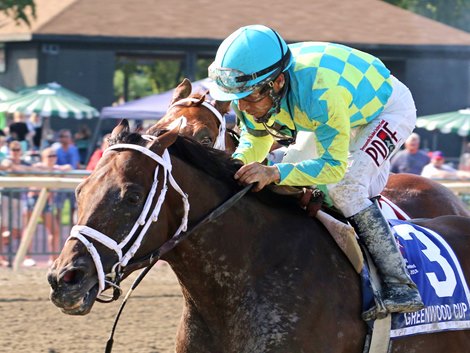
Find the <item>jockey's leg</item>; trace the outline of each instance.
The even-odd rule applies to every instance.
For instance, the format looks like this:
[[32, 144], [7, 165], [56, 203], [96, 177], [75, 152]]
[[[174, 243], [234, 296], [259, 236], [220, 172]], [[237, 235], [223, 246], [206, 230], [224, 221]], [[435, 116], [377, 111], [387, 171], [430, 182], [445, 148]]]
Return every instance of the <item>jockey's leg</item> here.
[[[405, 265], [387, 221], [383, 217], [377, 205], [372, 203], [369, 199], [384, 189], [388, 176], [391, 156], [404, 142], [413, 130], [416, 118], [416, 112], [411, 94], [407, 88], [394, 78], [393, 83], [394, 90], [383, 112], [378, 117], [368, 124], [352, 129], [347, 171], [343, 179], [336, 184], [328, 185], [328, 192], [334, 204], [353, 225], [375, 262], [384, 283], [383, 294], [385, 306], [389, 312], [411, 312], [421, 309], [423, 305], [419, 293], [407, 272]], [[372, 318], [377, 311], [373, 310], [365, 313], [366, 319]]]
[[[388, 312], [413, 312], [422, 309], [424, 306], [419, 291], [409, 275], [404, 261], [399, 250], [394, 237], [389, 227], [388, 223], [383, 217], [379, 208], [375, 202], [373, 204], [348, 219], [353, 226], [372, 257], [384, 283], [382, 291], [383, 302]], [[363, 313], [363, 318], [366, 320], [373, 319], [376, 313], [374, 308]]]

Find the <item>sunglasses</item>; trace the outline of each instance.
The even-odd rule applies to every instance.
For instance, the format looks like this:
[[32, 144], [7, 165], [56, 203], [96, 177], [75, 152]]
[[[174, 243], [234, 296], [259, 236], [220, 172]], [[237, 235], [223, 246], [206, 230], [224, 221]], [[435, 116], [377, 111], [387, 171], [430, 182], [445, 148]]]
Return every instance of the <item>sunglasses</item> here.
[[48, 155], [47, 158], [54, 158], [58, 156], [55, 154], [53, 155]]
[[19, 148], [12, 148], [11, 151], [17, 152], [22, 150]]

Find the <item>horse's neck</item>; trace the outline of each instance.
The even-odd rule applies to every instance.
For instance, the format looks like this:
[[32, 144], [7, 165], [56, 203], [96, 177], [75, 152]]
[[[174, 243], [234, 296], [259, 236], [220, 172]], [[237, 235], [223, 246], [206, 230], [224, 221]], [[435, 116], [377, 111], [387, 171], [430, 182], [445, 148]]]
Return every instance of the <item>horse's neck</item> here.
[[[193, 233], [170, 254], [167, 260], [174, 270], [183, 286], [193, 293], [198, 292], [202, 286], [204, 291], [209, 288], [213, 290], [227, 288], [238, 283], [239, 279], [232, 275], [237, 271], [242, 271], [246, 265], [243, 260], [255, 245], [256, 237], [249, 238], [242, 242], [239, 242], [240, 235], [247, 232], [244, 225], [239, 223], [242, 218], [240, 212], [250, 203], [245, 196], [222, 215], [204, 226], [200, 231]], [[188, 225], [188, 231], [211, 212], [232, 196], [233, 192], [221, 182], [211, 178], [199, 171], [191, 171], [192, 177], [187, 181], [182, 183], [181, 187], [188, 195], [190, 206], [190, 213]], [[240, 234], [236, 230], [238, 226]], [[205, 285], [201, 286], [202, 281]]]
[[[165, 259], [169, 262], [178, 278], [187, 303], [198, 310], [199, 314], [210, 326], [219, 327], [221, 318], [235, 320], [241, 308], [253, 307], [258, 300], [260, 305], [277, 302], [276, 296], [289, 292], [291, 287], [302, 287], [302, 291], [299, 295], [306, 295], [313, 301], [319, 300], [320, 293], [315, 289], [327, 282], [332, 291], [341, 291], [343, 283], [337, 280], [338, 276], [356, 278], [352, 268], [319, 223], [296, 210], [284, 210], [279, 206], [263, 203], [251, 195], [244, 197], [229, 210], [178, 245]], [[201, 172], [192, 170], [179, 170], [180, 165], [174, 165], [174, 170], [178, 170], [178, 175], [190, 175], [180, 185], [184, 191], [188, 192], [191, 205], [189, 228], [234, 194], [228, 187]]]

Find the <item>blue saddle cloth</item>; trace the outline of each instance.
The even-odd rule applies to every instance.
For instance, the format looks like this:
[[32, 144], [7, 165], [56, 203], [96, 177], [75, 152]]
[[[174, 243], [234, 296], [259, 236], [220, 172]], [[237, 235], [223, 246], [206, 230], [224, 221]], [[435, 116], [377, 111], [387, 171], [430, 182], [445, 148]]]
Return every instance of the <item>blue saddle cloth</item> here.
[[[391, 226], [412, 279], [417, 285], [426, 308], [414, 313], [392, 314], [392, 325], [391, 338], [395, 338], [423, 333], [466, 329], [470, 329], [470, 293], [460, 265], [453, 251], [440, 235], [433, 231], [402, 220], [388, 220]], [[373, 299], [368, 270], [365, 265], [362, 275], [364, 308], [370, 308], [373, 304]]]

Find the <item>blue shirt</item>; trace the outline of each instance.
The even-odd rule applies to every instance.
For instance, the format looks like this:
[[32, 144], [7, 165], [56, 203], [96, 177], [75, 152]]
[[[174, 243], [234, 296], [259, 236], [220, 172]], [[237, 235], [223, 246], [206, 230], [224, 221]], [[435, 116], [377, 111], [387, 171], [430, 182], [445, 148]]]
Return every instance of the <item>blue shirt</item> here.
[[80, 159], [79, 153], [77, 147], [73, 145], [70, 145], [66, 151], [61, 147], [56, 151], [57, 155], [57, 164], [60, 165], [64, 165], [69, 164], [74, 168], [72, 169], [77, 169]]

